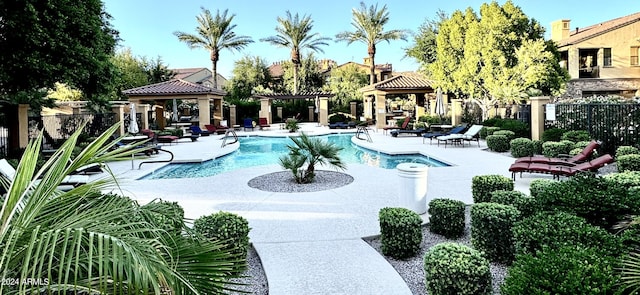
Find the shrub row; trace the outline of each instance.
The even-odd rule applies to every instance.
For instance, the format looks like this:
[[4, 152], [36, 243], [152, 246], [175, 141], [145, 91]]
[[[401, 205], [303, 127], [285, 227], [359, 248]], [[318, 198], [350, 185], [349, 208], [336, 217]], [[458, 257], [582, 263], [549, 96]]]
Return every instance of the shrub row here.
[[491, 193], [498, 190], [505, 190], [512, 191], [514, 188], [514, 183], [512, 179], [501, 175], [480, 175], [472, 177], [472, 194], [474, 203], [489, 202], [491, 199]]

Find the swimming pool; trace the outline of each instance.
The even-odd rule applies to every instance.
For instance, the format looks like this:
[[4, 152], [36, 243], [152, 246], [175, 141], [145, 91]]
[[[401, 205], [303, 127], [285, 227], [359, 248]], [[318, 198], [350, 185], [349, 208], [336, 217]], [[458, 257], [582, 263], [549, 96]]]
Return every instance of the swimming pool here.
[[[287, 137], [265, 137], [254, 136], [239, 138], [240, 146], [238, 150], [222, 157], [201, 163], [179, 163], [170, 164], [141, 179], [158, 179], [204, 177], [211, 176], [238, 169], [264, 165], [279, 165], [279, 157], [288, 153], [287, 145], [294, 143]], [[340, 155], [344, 163], [356, 163], [393, 170], [399, 163], [419, 163], [434, 167], [449, 166], [444, 163], [419, 154], [401, 155], [389, 155], [358, 147], [350, 141], [353, 134], [331, 134], [318, 136], [343, 148]]]

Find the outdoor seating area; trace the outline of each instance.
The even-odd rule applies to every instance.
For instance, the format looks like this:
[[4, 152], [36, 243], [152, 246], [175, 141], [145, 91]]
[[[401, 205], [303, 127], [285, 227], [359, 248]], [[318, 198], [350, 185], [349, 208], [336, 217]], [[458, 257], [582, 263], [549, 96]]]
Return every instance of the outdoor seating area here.
[[440, 136], [436, 137], [438, 143], [438, 147], [443, 142], [446, 148], [448, 144], [455, 145], [459, 145], [464, 147], [466, 140], [470, 145], [471, 141], [476, 141], [480, 147], [479, 137], [479, 133], [483, 127], [482, 125], [472, 125], [465, 133], [461, 134], [452, 134]]
[[609, 153], [592, 160], [578, 164], [565, 163], [565, 165], [560, 165], [536, 162], [516, 162], [509, 167], [509, 170], [512, 174], [512, 180], [516, 179], [515, 175], [519, 173], [521, 178], [523, 173], [532, 173], [551, 174], [554, 179], [558, 179], [562, 176], [573, 176], [580, 172], [597, 172], [598, 170], [606, 165], [614, 162], [614, 158]]

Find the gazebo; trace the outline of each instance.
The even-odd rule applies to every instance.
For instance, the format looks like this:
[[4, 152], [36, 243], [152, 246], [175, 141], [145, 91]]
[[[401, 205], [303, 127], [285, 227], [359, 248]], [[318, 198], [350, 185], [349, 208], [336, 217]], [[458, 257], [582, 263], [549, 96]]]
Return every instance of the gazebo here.
[[156, 117], [160, 128], [163, 129], [165, 125], [164, 109], [167, 100], [179, 99], [182, 100], [197, 100], [199, 112], [199, 126], [202, 128], [211, 123], [212, 115], [211, 117], [210, 107], [213, 102], [213, 116], [214, 124], [218, 125], [223, 118], [222, 109], [223, 96], [226, 94], [223, 90], [216, 89], [179, 79], [173, 79], [167, 81], [126, 90], [122, 92], [128, 96], [130, 102], [138, 104], [142, 102], [154, 101], [162, 106], [164, 110], [156, 111]]
[[328, 98], [333, 96], [333, 94], [328, 92], [303, 92], [295, 95], [291, 94], [279, 94], [275, 93], [271, 94], [259, 94], [253, 95], [253, 97], [260, 100], [260, 107], [259, 116], [263, 118], [267, 118], [268, 123], [272, 123], [271, 103], [273, 99], [285, 100], [304, 99], [315, 99], [318, 110], [318, 123], [323, 126], [328, 126]]
[[415, 94], [418, 102], [417, 105], [426, 105], [426, 95], [435, 93], [431, 81], [424, 79], [416, 75], [402, 74], [371, 85], [366, 86], [360, 89], [364, 97], [364, 116], [367, 118], [374, 118], [376, 121], [376, 127], [381, 128], [385, 126], [387, 118], [393, 114], [387, 114], [386, 103], [386, 95]]

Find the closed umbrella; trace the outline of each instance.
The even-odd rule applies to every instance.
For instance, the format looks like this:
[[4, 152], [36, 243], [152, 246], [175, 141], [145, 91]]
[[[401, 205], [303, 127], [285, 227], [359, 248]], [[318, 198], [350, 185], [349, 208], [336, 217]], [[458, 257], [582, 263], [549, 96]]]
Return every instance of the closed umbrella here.
[[139, 132], [139, 128], [137, 122], [137, 118], [135, 105], [134, 103], [130, 103], [130, 119], [129, 126], [127, 131], [131, 134], [136, 134]]
[[178, 122], [178, 115], [177, 100], [175, 99], [173, 99], [172, 104], [172, 121], [174, 122]]
[[440, 118], [441, 123], [442, 121], [442, 117], [446, 114], [445, 111], [444, 101], [442, 92], [440, 88], [438, 88], [437, 91], [436, 95], [435, 110], [435, 114], [439, 116]]

